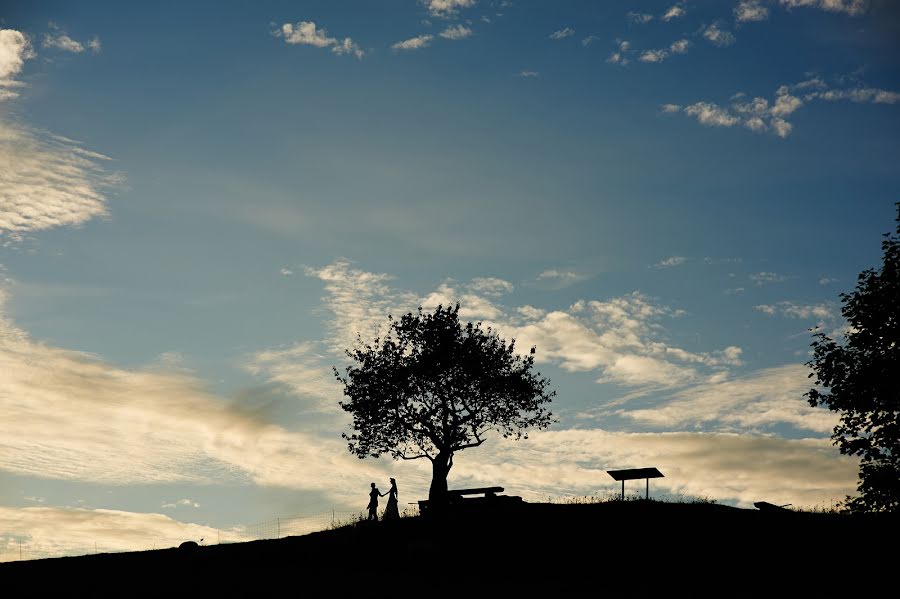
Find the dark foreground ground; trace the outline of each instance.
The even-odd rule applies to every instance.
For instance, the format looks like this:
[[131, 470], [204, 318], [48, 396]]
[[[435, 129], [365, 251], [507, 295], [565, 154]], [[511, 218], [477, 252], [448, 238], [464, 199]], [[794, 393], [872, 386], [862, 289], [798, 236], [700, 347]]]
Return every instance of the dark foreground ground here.
[[585, 505], [528, 504], [494, 513], [459, 513], [441, 520], [416, 518], [351, 527], [285, 539], [202, 547], [192, 551], [174, 549], [41, 560], [0, 564], [0, 587], [4, 596], [130, 597], [135, 596], [294, 596], [445, 597], [616, 596], [783, 596], [789, 592], [798, 596], [893, 593], [897, 590], [900, 529], [896, 513], [859, 516], [805, 513], [767, 513], [708, 504], [675, 504], [635, 501]]

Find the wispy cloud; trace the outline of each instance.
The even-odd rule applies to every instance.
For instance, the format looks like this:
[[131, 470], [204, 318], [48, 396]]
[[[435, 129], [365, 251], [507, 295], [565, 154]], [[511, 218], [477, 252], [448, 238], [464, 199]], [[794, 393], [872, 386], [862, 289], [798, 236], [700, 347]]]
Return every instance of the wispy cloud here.
[[632, 51], [631, 43], [627, 40], [616, 40], [617, 50], [611, 53], [606, 62], [623, 66], [627, 65], [629, 62], [628, 56]]
[[853, 16], [857, 16], [862, 14], [868, 9], [868, 0], [779, 0], [780, 5], [790, 9], [792, 8], [809, 7], [831, 12], [842, 13]]
[[60, 226], [82, 224], [94, 218], [107, 216], [107, 189], [121, 182], [121, 175], [108, 172], [104, 166], [111, 160], [103, 155], [86, 149], [75, 141], [0, 120], [0, 164], [7, 165], [0, 170], [0, 229], [15, 233], [48, 229]]
[[769, 9], [761, 4], [759, 0], [741, 0], [733, 11], [736, 22], [756, 22], [768, 19], [769, 13]]
[[429, 46], [434, 36], [430, 34], [424, 34], [394, 43], [391, 47], [394, 50], [398, 50], [403, 51], [420, 49]]
[[755, 309], [768, 315], [779, 315], [790, 318], [801, 319], [813, 319], [828, 320], [836, 318], [834, 306], [827, 304], [800, 304], [789, 301], [782, 301], [775, 304], [763, 304], [755, 306]]
[[679, 3], [672, 6], [666, 10], [661, 17], [661, 20], [666, 22], [670, 21], [674, 19], [683, 17], [687, 12], [685, 8], [683, 3]]
[[564, 288], [587, 279], [587, 275], [570, 270], [554, 269], [548, 269], [541, 272], [537, 277], [537, 281], [550, 284], [553, 288]]
[[571, 28], [567, 27], [560, 30], [555, 31], [549, 35], [549, 38], [556, 40], [563, 39], [575, 35], [575, 30]]
[[641, 52], [638, 57], [641, 62], [652, 63], [659, 63], [664, 61], [672, 54], [686, 54], [691, 43], [686, 39], [681, 39], [674, 42], [667, 49], [652, 49]]
[[273, 33], [278, 37], [283, 37], [288, 44], [297, 45], [308, 45], [320, 48], [330, 48], [333, 53], [340, 55], [350, 54], [359, 59], [364, 58], [365, 52], [349, 37], [339, 39], [329, 36], [325, 29], [317, 27], [316, 23], [311, 21], [301, 21], [296, 24], [286, 23]]
[[445, 18], [453, 17], [458, 13], [460, 9], [469, 8], [475, 5], [477, 0], [419, 0], [423, 4], [432, 16], [436, 17]]
[[777, 89], [773, 100], [761, 97], [755, 97], [749, 100], [741, 93], [732, 96], [730, 106], [721, 106], [712, 102], [703, 101], [682, 107], [676, 104], [663, 104], [661, 110], [666, 113], [682, 112], [697, 119], [701, 124], [712, 126], [731, 127], [739, 125], [756, 133], [771, 132], [782, 138], [789, 137], [794, 127], [787, 119], [800, 109], [815, 101], [849, 101], [857, 103], [886, 104], [900, 104], [900, 93], [866, 86], [861, 84], [851, 88], [830, 88], [821, 77], [814, 77], [792, 85], [782, 85]]
[[730, 429], [749, 430], [786, 424], [798, 429], [824, 434], [830, 433], [838, 421], [837, 415], [827, 410], [811, 407], [803, 395], [810, 388], [809, 369], [803, 365], [788, 365], [759, 371], [736, 379], [695, 385], [654, 407], [632, 410], [619, 410], [619, 415], [648, 425], [667, 428], [687, 426], [693, 428], [711, 424]]
[[294, 271], [290, 269], [286, 268], [282, 268], [280, 269], [280, 273], [284, 276], [290, 276], [294, 274]]
[[631, 11], [625, 14], [629, 21], [639, 24], [645, 24], [649, 22], [654, 18], [652, 14], [642, 13]]
[[687, 260], [687, 258], [683, 256], [671, 256], [661, 260], [654, 265], [655, 268], [668, 268], [678, 266], [685, 263]]
[[521, 70], [517, 75], [517, 76], [525, 78], [534, 78], [539, 76], [539, 72], [538, 71], [528, 70]]
[[[7, 321], [0, 321], [0, 424], [0, 470], [30, 476], [111, 484], [140, 484], [170, 482], [222, 483], [229, 481], [251, 481], [258, 485], [317, 490], [342, 501], [353, 487], [363, 486], [382, 470], [374, 463], [362, 463], [348, 454], [340, 440], [310, 432], [292, 431], [271, 423], [258, 412], [213, 395], [200, 380], [179, 370], [119, 368], [92, 356], [35, 342]], [[337, 473], [355, 483], [337, 487], [331, 481]]]
[[819, 278], [818, 283], [821, 285], [828, 285], [837, 282], [839, 282], [839, 279], [831, 277], [825, 276]]
[[599, 36], [593, 35], [589, 35], [581, 40], [581, 42], [582, 46], [586, 47], [594, 43], [595, 42], [600, 40]]
[[199, 503], [187, 498], [183, 498], [178, 500], [174, 502], [163, 502], [160, 506], [164, 509], [175, 509], [179, 507], [191, 507], [196, 509], [201, 507]]
[[102, 47], [99, 37], [95, 37], [84, 43], [78, 41], [63, 32], [59, 32], [54, 34], [48, 33], [44, 35], [42, 42], [42, 46], [46, 48], [52, 48], [73, 53], [81, 53], [86, 50], [90, 50], [95, 53], [99, 53]]
[[766, 271], [763, 271], [751, 274], [748, 276], [756, 285], [760, 285], [783, 282], [789, 279], [787, 276], [778, 273]]
[[473, 30], [462, 25], [451, 25], [438, 34], [443, 38], [453, 40], [458, 40], [473, 36]]

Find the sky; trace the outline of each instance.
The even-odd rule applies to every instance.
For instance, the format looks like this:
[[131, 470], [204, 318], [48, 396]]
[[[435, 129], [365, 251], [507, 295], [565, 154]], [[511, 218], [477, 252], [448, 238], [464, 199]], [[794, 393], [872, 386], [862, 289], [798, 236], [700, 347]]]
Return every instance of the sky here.
[[80, 548], [143, 549], [219, 533], [241, 537], [248, 525], [280, 517], [364, 509], [370, 481], [386, 489], [394, 475], [404, 504], [427, 496], [428, 464], [352, 457], [340, 435], [350, 429], [332, 369], [348, 365], [343, 350], [383, 329], [389, 315], [459, 301], [463, 319], [483, 322], [525, 351], [535, 345], [537, 369], [551, 380], [558, 423], [517, 443], [496, 438], [456, 456], [450, 487], [499, 486], [530, 501], [607, 494], [618, 488], [605, 470], [657, 466], [665, 475], [650, 486], [659, 497], [708, 499], [746, 508], [756, 501], [826, 508], [856, 490], [857, 461], [841, 455], [828, 438], [838, 416], [807, 404], [811, 326], [841, 336], [840, 293], [852, 291], [859, 271], [879, 265], [881, 233], [893, 230], [900, 180], [900, 12], [889, 0], [537, 1], [457, 0], [139, 3], [12, 1], [0, 8], [0, 560], [18, 559], [18, 551], [77, 552]]

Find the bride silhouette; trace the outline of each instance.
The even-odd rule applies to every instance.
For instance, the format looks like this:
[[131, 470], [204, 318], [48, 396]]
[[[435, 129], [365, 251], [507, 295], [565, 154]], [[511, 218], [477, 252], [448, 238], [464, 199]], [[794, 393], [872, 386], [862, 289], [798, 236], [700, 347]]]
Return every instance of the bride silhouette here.
[[384, 520], [395, 519], [399, 519], [398, 500], [398, 490], [396, 480], [390, 477], [391, 487], [388, 493], [389, 497], [387, 503], [382, 519]]

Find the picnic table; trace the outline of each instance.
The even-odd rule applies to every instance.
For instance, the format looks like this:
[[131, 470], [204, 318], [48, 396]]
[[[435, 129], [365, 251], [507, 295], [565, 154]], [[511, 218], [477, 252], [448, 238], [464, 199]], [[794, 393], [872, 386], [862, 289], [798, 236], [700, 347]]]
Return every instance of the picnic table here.
[[[511, 502], [518, 503], [522, 501], [521, 497], [498, 495], [504, 491], [504, 487], [489, 487], [465, 489], [458, 489], [448, 490], [448, 504], [451, 506], [467, 506], [472, 507], [478, 505], [487, 505], [494, 506]], [[430, 500], [420, 500], [418, 503], [420, 514], [426, 514]]]

